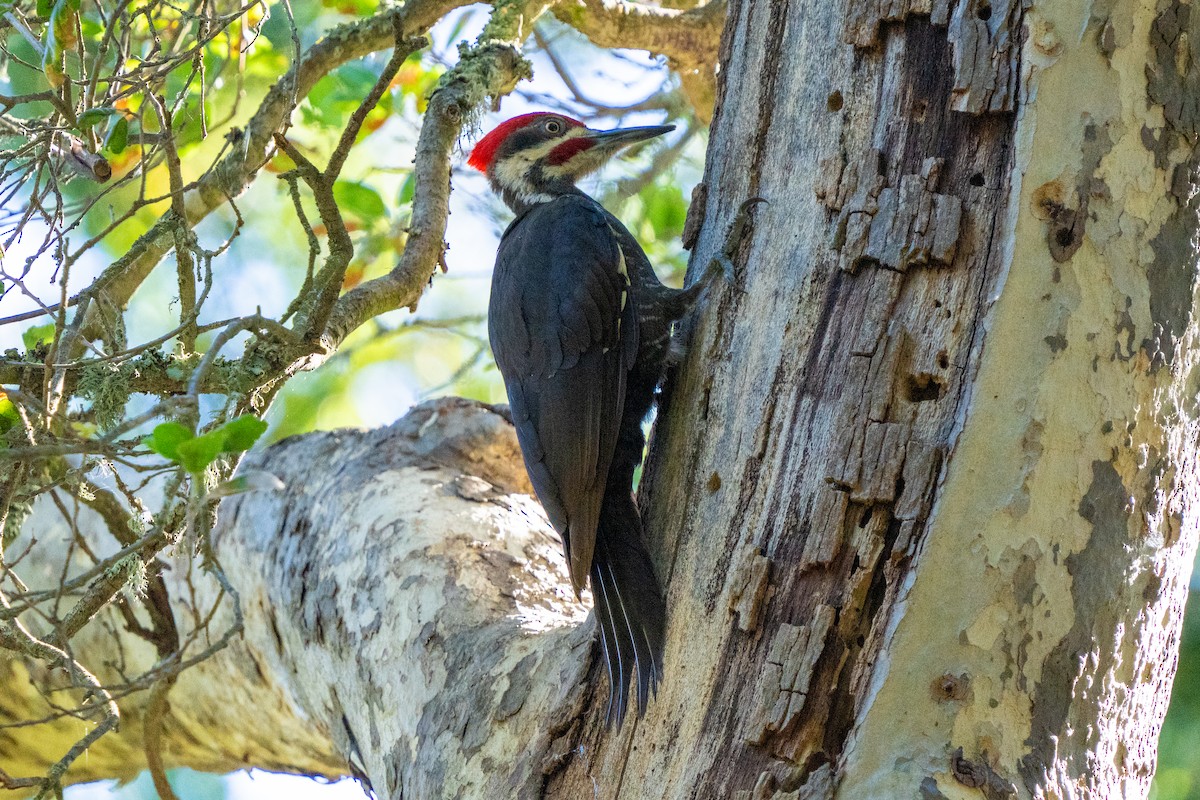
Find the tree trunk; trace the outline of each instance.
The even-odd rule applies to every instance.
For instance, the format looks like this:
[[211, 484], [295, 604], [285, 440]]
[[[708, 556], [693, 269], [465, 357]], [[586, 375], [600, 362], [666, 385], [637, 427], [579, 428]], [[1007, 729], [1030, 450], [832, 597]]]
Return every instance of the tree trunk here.
[[649, 785], [664, 797], [769, 796], [774, 789], [810, 798], [1105, 797], [1146, 795], [1174, 668], [1186, 585], [1196, 541], [1196, 192], [1200, 19], [1183, 3], [1027, 6], [1014, 2], [807, 3], [752, 1], [732, 5], [704, 190], [707, 206], [693, 266], [716, 251], [737, 205], [754, 194], [770, 200], [739, 258], [740, 284], [719, 297], [694, 331], [691, 356], [671, 390], [642, 497], [669, 591], [668, 678], [647, 719], [568, 765], [552, 795], [566, 797], [587, 786], [586, 772], [621, 776], [599, 796], [637, 797]]
[[[705, 183], [698, 195], [694, 268], [717, 252], [739, 204], [755, 194], [770, 200], [738, 253], [736, 285], [715, 291], [691, 335], [690, 356], [668, 387], [640, 497], [670, 607], [665, 681], [645, 718], [605, 731], [603, 679], [589, 665], [590, 625], [570, 596], [556, 541], [525, 499], [512, 431], [488, 410], [459, 401], [418, 408], [391, 432], [328, 434], [288, 441], [255, 459], [286, 481], [286, 494], [249, 496], [223, 505], [215, 546], [245, 610], [245, 636], [175, 685], [163, 743], [169, 761], [218, 770], [246, 765], [337, 775], [350, 760], [384, 797], [817, 798], [1099, 798], [1146, 795], [1174, 666], [1187, 579], [1196, 543], [1197, 344], [1195, 327], [1200, 106], [1200, 19], [1185, 2], [1025, 5], [1017, 0], [794, 2], [732, 2]], [[75, 777], [118, 774], [121, 757], [141, 749], [137, 697], [128, 700], [121, 736], [104, 737]], [[0, 763], [34, 771], [58, 755], [23, 736], [0, 738]], [[176, 591], [176, 614], [207, 608], [214, 593]], [[95, 652], [114, 647], [108, 629], [96, 622]]]

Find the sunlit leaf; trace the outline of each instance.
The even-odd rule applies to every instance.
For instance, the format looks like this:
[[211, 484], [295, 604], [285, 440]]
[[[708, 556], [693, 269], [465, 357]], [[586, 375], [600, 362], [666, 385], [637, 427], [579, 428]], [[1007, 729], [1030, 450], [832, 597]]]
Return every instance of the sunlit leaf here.
[[51, 37], [47, 37], [41, 64], [43, 73], [51, 87], [56, 89], [61, 87], [66, 82], [66, 76], [61, 64], [63, 53], [61, 47], [56, 46]]
[[213, 462], [222, 451], [225, 433], [221, 428], [179, 443], [177, 447], [177, 456], [176, 461], [188, 471], [194, 473], [203, 472], [206, 467]]
[[201, 473], [222, 453], [241, 452], [249, 449], [267, 429], [266, 423], [251, 415], [244, 415], [229, 421], [208, 433], [197, 436], [188, 428], [177, 422], [166, 422], [156, 426], [151, 436], [144, 439], [143, 443], [156, 453], [179, 464], [192, 473]]
[[99, 431], [99, 426], [91, 422], [79, 421], [72, 421], [70, 424], [72, 431], [81, 438], [89, 439], [95, 437]]
[[178, 422], [170, 421], [157, 425], [151, 435], [143, 440], [143, 443], [153, 451], [172, 461], [179, 461], [179, 446], [194, 437], [193, 432]]
[[74, 47], [79, 43], [77, 30], [79, 5], [78, 0], [58, 0], [51, 14], [50, 23], [54, 38], [60, 48], [66, 50]]
[[267, 428], [267, 423], [252, 415], [243, 415], [226, 423], [217, 430], [225, 433], [221, 452], [240, 452], [250, 449]]
[[0, 434], [4, 433], [21, 423], [19, 413], [13, 403], [2, 390], [0, 393]]
[[682, 192], [675, 184], [653, 182], [639, 193], [645, 210], [645, 216], [652, 228], [655, 238], [660, 240], [676, 238], [680, 235], [686, 220], [687, 204]]
[[351, 181], [337, 181], [334, 185], [333, 192], [334, 198], [341, 210], [351, 214], [367, 224], [386, 216], [386, 206], [378, 192], [365, 184]]
[[40, 344], [44, 343], [48, 344], [52, 342], [54, 337], [56, 327], [55, 323], [48, 323], [43, 325], [31, 327], [22, 333], [22, 340], [26, 350], [31, 351], [37, 348]]

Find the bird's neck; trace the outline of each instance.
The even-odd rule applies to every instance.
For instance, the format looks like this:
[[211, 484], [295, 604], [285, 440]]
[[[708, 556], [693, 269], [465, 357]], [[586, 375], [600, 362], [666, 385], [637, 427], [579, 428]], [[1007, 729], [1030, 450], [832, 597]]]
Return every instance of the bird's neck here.
[[572, 180], [564, 176], [551, 176], [542, 171], [539, 165], [517, 164], [507, 170], [503, 164], [490, 171], [488, 177], [492, 188], [512, 211], [518, 215], [538, 205], [552, 201], [561, 196], [583, 194], [574, 184]]

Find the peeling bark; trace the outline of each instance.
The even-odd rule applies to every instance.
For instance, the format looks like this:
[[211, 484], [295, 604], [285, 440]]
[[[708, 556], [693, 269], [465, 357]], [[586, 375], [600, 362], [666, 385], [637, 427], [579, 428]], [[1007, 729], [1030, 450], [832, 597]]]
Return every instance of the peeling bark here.
[[[851, 2], [848, 17], [822, 4], [748, 0], [734, 4], [723, 44], [720, 96], [705, 179], [706, 218], [696, 235], [696, 265], [716, 250], [738, 203], [754, 194], [770, 200], [739, 260], [738, 289], [720, 293], [693, 332], [692, 355], [670, 388], [641, 493], [672, 608], [663, 694], [637, 729], [603, 741], [597, 758], [623, 779], [601, 797], [634, 797], [650, 783], [665, 797], [1105, 797], [1145, 795], [1172, 674], [1187, 573], [1195, 546], [1196, 404], [1194, 386], [1196, 233], [1193, 21], [1188, 4], [1041, 7], [1030, 3]], [[567, 797], [587, 785], [568, 768], [554, 788]], [[751, 585], [754, 563], [769, 564], [767, 586]]]
[[[665, 681], [645, 717], [607, 731], [582, 608], [570, 598], [556, 543], [522, 491], [513, 434], [493, 413], [470, 404], [421, 407], [390, 432], [328, 434], [287, 442], [259, 456], [257, 467], [281, 472], [289, 493], [223, 505], [217, 547], [244, 599], [247, 635], [230, 650], [179, 680], [166, 733], [173, 763], [339, 772], [351, 758], [386, 796], [668, 798], [1097, 798], [1146, 796], [1174, 669], [1187, 579], [1199, 529], [1197, 289], [1200, 16], [1179, 0], [1104, 3], [854, 2], [849, 6], [745, 0], [731, 4], [699, 226], [692, 226], [697, 270], [721, 249], [728, 224], [748, 196], [768, 198], [738, 258], [734, 285], [715, 290], [691, 333], [690, 356], [669, 383], [639, 498], [669, 606]], [[137, 748], [137, 700], [113, 746]], [[87, 761], [113, 770], [115, 748]], [[245, 703], [216, 703], [232, 685]]]
[[[563, 755], [561, 738], [574, 722], [583, 701], [592, 635], [585, 608], [572, 598], [559, 543], [529, 493], [512, 426], [489, 407], [460, 399], [420, 405], [394, 426], [370, 432], [343, 431], [295, 437], [250, 458], [244, 468], [268, 470], [285, 483], [283, 492], [249, 494], [223, 503], [213, 537], [217, 555], [240, 597], [246, 630], [224, 652], [183, 672], [169, 696], [171, 709], [163, 725], [164, 763], [220, 772], [250, 767], [333, 777], [356, 773], [367, 778], [381, 797], [533, 797]], [[132, 777], [145, 767], [142, 734], [145, 693], [123, 700], [121, 732], [104, 737], [70, 771], [72, 781]], [[11, 774], [38, 774], [78, 737], [79, 721], [69, 718], [35, 728], [37, 736], [0, 736], [0, 768]], [[78, 638], [78, 650], [109, 660], [102, 679], [117, 681], [116, 667], [146, 669], [155, 662], [152, 648], [127, 630], [117, 614], [107, 612]], [[9, 661], [0, 711], [8, 719], [39, 718], [49, 710], [36, 691], [57, 677], [29, 671], [31, 662]], [[179, 562], [166, 574], [176, 616], [210, 608], [218, 597], [214, 581]], [[62, 540], [49, 519], [33, 520], [45, 544], [34, 554], [54, 576]], [[231, 623], [231, 605], [225, 602], [210, 627], [217, 634]]]

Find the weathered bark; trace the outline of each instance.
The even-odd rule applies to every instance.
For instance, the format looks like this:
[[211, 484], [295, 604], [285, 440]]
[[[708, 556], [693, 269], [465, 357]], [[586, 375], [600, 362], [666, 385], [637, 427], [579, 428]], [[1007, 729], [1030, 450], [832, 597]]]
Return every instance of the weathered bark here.
[[663, 797], [769, 796], [774, 789], [810, 797], [1105, 797], [1145, 795], [1174, 666], [1186, 580], [1196, 542], [1196, 241], [1197, 46], [1200, 20], [1180, 3], [1027, 6], [1018, 2], [850, 3], [848, 19], [838, 5], [749, 1], [733, 5], [724, 44], [721, 92], [705, 179], [706, 213], [694, 264], [713, 253], [737, 204], [752, 194], [770, 199], [742, 256], [741, 286], [722, 295], [695, 331], [691, 357], [671, 392], [643, 498], [669, 588], [668, 681], [646, 720], [569, 765], [553, 788], [566, 797], [588, 786], [583, 767], [622, 777], [600, 796], [636, 797], [649, 784]]
[[[247, 767], [330, 776], [364, 772], [381, 797], [532, 797], [565, 745], [559, 737], [579, 715], [592, 636], [585, 609], [573, 598], [557, 539], [529, 493], [512, 426], [488, 407], [470, 401], [448, 400], [420, 405], [393, 427], [369, 432], [348, 431], [292, 438], [247, 461], [246, 469], [267, 469], [285, 482], [286, 490], [231, 498], [222, 506], [213, 544], [229, 581], [239, 591], [245, 632], [221, 653], [183, 672], [170, 695], [161, 753], [166, 764], [222, 772]], [[68, 773], [72, 781], [133, 777], [144, 768], [145, 691], [123, 700], [121, 731], [102, 738]], [[155, 653], [110, 610], [93, 622], [75, 646], [108, 684], [151, 667]], [[80, 735], [80, 720], [65, 717], [49, 724], [0, 734], [0, 769], [11, 775], [42, 774]], [[61, 684], [62, 676], [29, 671], [32, 662], [12, 661], [0, 701], [0, 719], [38, 718], [49, 711], [37, 688]], [[178, 619], [208, 613], [218, 598], [215, 580], [180, 563], [166, 575]], [[34, 553], [47, 580], [57, 576], [66, 540], [50, 521], [33, 520], [42, 542]], [[223, 603], [208, 629], [213, 640], [232, 623], [232, 603]]]
[[[247, 610], [245, 639], [181, 681], [172, 694], [172, 761], [216, 768], [246, 764], [335, 773], [343, 756], [361, 764], [381, 794], [423, 797], [1099, 798], [1145, 795], [1174, 666], [1186, 579], [1197, 541], [1197, 177], [1200, 130], [1200, 18], [1184, 2], [1027, 5], [1017, 0], [818, 3], [751, 0], [731, 4], [694, 263], [706, 264], [741, 201], [755, 194], [770, 200], [740, 254], [737, 286], [718, 290], [692, 333], [691, 355], [670, 386], [641, 494], [670, 609], [665, 681], [646, 718], [606, 732], [595, 674], [585, 682], [589, 635], [568, 595], [552, 536], [510, 494], [520, 478], [511, 434], [491, 415], [462, 453], [486, 451], [501, 436], [505, 456], [470, 468], [502, 496], [421, 453], [426, 421], [418, 409], [396, 434], [330, 434], [287, 443], [262, 455], [258, 466], [283, 474], [290, 492], [224, 506], [217, 546]], [[539, 632], [519, 618], [544, 601]], [[233, 686], [244, 703], [216, 703]], [[388, 447], [417, 442], [393, 462]], [[261, 725], [257, 702], [274, 716]]]

